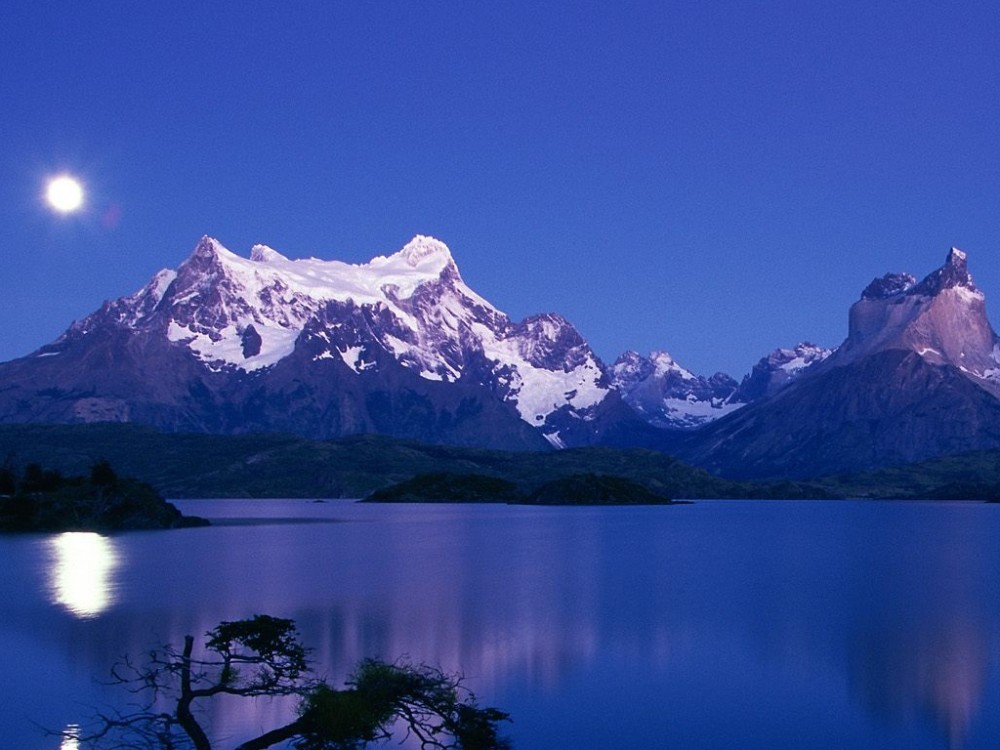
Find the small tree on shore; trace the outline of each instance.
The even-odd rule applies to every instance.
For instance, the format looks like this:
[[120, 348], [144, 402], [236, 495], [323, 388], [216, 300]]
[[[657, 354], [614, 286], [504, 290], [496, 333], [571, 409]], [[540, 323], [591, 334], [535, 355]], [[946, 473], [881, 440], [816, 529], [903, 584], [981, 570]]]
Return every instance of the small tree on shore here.
[[18, 477], [9, 459], [0, 466], [0, 497], [9, 497], [14, 495], [17, 490]]
[[300, 750], [357, 750], [372, 742], [391, 739], [395, 730], [415, 738], [422, 750], [501, 750], [510, 746], [499, 734], [499, 725], [510, 717], [498, 709], [478, 706], [474, 695], [462, 687], [460, 678], [430, 667], [363, 660], [343, 688], [336, 688], [312, 675], [293, 620], [257, 615], [249, 619], [222, 623], [207, 633], [202, 655], [196, 655], [193, 636], [186, 636], [180, 652], [168, 645], [149, 652], [145, 664], [137, 665], [127, 658], [112, 669], [113, 682], [126, 686], [140, 701], [127, 710], [96, 715], [90, 728], [62, 734], [82, 748], [176, 749], [213, 750], [213, 744], [199, 721], [197, 707], [216, 696], [259, 697], [296, 696], [300, 699], [296, 715], [284, 724], [234, 746], [235, 750], [262, 750], [285, 742]]
[[93, 486], [106, 489], [113, 489], [118, 483], [118, 476], [110, 464], [106, 459], [101, 459], [92, 464], [90, 471], [90, 482]]

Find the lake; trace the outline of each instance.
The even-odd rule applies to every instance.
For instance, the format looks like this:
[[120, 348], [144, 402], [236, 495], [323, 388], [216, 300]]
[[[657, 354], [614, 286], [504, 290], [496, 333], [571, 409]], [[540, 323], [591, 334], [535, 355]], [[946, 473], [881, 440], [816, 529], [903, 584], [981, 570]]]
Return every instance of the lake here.
[[[361, 657], [406, 658], [461, 672], [482, 702], [511, 712], [510, 734], [520, 750], [635, 748], [774, 750], [997, 748], [1000, 738], [1000, 506], [968, 503], [709, 501], [670, 507], [543, 508], [490, 505], [360, 505], [349, 501], [177, 501], [181, 510], [217, 520], [215, 527], [101, 537], [90, 534], [0, 536], [3, 667], [0, 671], [0, 745], [20, 749], [59, 750], [60, 741], [40, 734], [34, 724], [60, 729], [85, 721], [91, 706], [122, 701], [123, 694], [99, 684], [119, 657], [206, 631], [219, 622], [264, 613], [296, 619], [319, 672], [339, 681]], [[208, 717], [215, 737], [235, 739], [281, 721], [285, 704], [261, 701], [252, 706], [222, 705]]]

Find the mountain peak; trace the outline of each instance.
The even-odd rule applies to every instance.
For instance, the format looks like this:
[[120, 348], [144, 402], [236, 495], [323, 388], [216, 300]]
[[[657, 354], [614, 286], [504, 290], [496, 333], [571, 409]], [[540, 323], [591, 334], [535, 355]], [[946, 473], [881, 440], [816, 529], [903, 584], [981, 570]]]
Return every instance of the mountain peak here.
[[930, 274], [908, 293], [917, 295], [934, 296], [946, 289], [960, 287], [973, 292], [978, 292], [967, 266], [967, 255], [957, 248], [952, 247], [943, 266]]
[[217, 257], [222, 253], [228, 253], [230, 252], [216, 239], [208, 235], [203, 235], [200, 239], [193, 252], [191, 257], [195, 257], [208, 259]]
[[199, 276], [206, 273], [228, 272], [233, 266], [246, 261], [231, 251], [218, 240], [205, 234], [198, 242], [194, 250], [187, 260], [182, 263], [177, 271], [186, 276], [190, 275]]
[[657, 370], [661, 374], [673, 369], [677, 368], [676, 362], [670, 353], [664, 350], [655, 350], [650, 353], [649, 358]]
[[808, 369], [828, 358], [835, 350], [818, 346], [809, 342], [801, 342], [790, 348], [778, 348], [759, 360], [750, 373], [744, 378], [732, 400], [748, 403], [775, 394], [797, 380]]
[[968, 269], [966, 253], [957, 248], [953, 247], [946, 258], [944, 265], [931, 273], [918, 284], [915, 277], [908, 273], [888, 273], [882, 277], [874, 279], [862, 292], [862, 300], [884, 300], [901, 295], [906, 295], [932, 297], [944, 290], [958, 287], [979, 294]]
[[873, 354], [893, 349], [913, 352], [933, 364], [948, 364], [973, 377], [981, 378], [995, 367], [993, 352], [997, 339], [986, 316], [984, 295], [976, 287], [968, 271], [966, 254], [957, 248], [951, 248], [943, 266], [930, 273], [917, 285], [908, 274], [889, 274], [872, 282], [850, 310], [848, 339], [832, 362], [843, 365]]
[[443, 266], [453, 261], [451, 253], [446, 244], [430, 236], [416, 235], [399, 251], [399, 255], [404, 259], [409, 266], [415, 268], [426, 263], [435, 262]]
[[251, 252], [250, 260], [255, 262], [264, 263], [270, 263], [274, 262], [287, 261], [288, 258], [272, 248], [263, 244], [257, 244], [252, 247]]
[[210, 258], [214, 257], [216, 240], [207, 235], [203, 235], [199, 240], [191, 254], [190, 259], [199, 258]]
[[887, 273], [882, 277], [874, 279], [862, 292], [862, 299], [874, 300], [885, 299], [898, 295], [906, 293], [916, 285], [917, 281], [915, 277], [907, 273]]

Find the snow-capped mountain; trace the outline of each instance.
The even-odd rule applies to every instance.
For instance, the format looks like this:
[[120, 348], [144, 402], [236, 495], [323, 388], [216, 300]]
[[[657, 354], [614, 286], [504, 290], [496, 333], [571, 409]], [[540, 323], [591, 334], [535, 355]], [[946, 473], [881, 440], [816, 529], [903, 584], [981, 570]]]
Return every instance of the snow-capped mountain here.
[[568, 321], [556, 314], [535, 315], [517, 323], [467, 286], [445, 244], [419, 235], [397, 252], [358, 265], [313, 259], [292, 260], [261, 244], [242, 258], [207, 236], [177, 269], [160, 271], [139, 292], [108, 303], [29, 356], [0, 364], [0, 422], [139, 422], [167, 431], [228, 433], [287, 432], [317, 438], [372, 432], [435, 443], [532, 450], [589, 445], [639, 446], [667, 450], [691, 462], [731, 476], [800, 476], [866, 468], [1000, 445], [1000, 342], [986, 318], [984, 297], [968, 272], [966, 255], [953, 248], [944, 265], [919, 282], [909, 274], [888, 274], [871, 282], [850, 310], [848, 338], [834, 351], [805, 343], [764, 356], [740, 384], [722, 372], [707, 378], [690, 372], [662, 350], [645, 357], [629, 351], [607, 368]]
[[1000, 447], [1000, 342], [986, 316], [984, 295], [974, 285], [964, 252], [952, 248], [943, 265], [918, 283], [910, 274], [888, 274], [871, 282], [850, 310], [848, 337], [834, 353], [810, 352], [815, 362], [784, 387], [691, 436], [679, 450], [689, 461], [735, 476], [803, 476], [871, 468], [959, 452]]
[[581, 412], [600, 403], [609, 391], [596, 356], [569, 323], [558, 315], [540, 315], [517, 324], [465, 285], [447, 246], [431, 237], [417, 236], [395, 255], [377, 257], [363, 266], [315, 259], [290, 260], [271, 248], [255, 245], [248, 260], [237, 256], [207, 236], [175, 274], [164, 270], [141, 292], [123, 301], [122, 322], [133, 329], [165, 326], [169, 340], [186, 346], [211, 369], [237, 368], [248, 372], [268, 367], [290, 355], [307, 327], [309, 340], [325, 342], [313, 357], [338, 359], [356, 373], [379, 367], [375, 351], [388, 355], [426, 380], [454, 382], [471, 370], [486, 381], [534, 427], [565, 404]]
[[[556, 314], [538, 315], [517, 323], [465, 285], [448, 247], [433, 238], [417, 236], [397, 253], [359, 265], [313, 259], [291, 260], [265, 245], [254, 246], [248, 259], [235, 255], [209, 236], [201, 239], [191, 256], [175, 270], [162, 270], [139, 292], [108, 303], [27, 359], [42, 365], [66, 397], [48, 406], [82, 420], [116, 418], [142, 411], [141, 382], [152, 395], [181, 372], [213, 394], [233, 399], [237, 383], [267, 391], [293, 363], [301, 369], [305, 360], [342, 380], [354, 375], [358, 396], [368, 402], [373, 389], [400, 390], [399, 370], [426, 383], [457, 384], [482, 391], [476, 398], [493, 398], [554, 445], [565, 445], [558, 426], [568, 413], [584, 423], [598, 418], [598, 408], [613, 392], [596, 355], [569, 322]], [[89, 359], [97, 358], [93, 344], [102, 343], [107, 361], [115, 360], [120, 371], [80, 396], [71, 381], [75, 368], [59, 367], [87, 350]], [[129, 374], [127, 354], [105, 343], [109, 336], [130, 352], [140, 348], [174, 362], [170, 375]], [[336, 424], [315, 424], [295, 430], [324, 437], [355, 428], [355, 420]], [[0, 405], [0, 419], [19, 420], [27, 416], [8, 400]], [[189, 415], [192, 428], [218, 417]], [[346, 411], [371, 412], [371, 404], [350, 406]], [[173, 415], [160, 426], [182, 429]], [[20, 368], [34, 369], [20, 359]], [[40, 383], [37, 372], [28, 379]]]
[[608, 369], [612, 385], [619, 390], [625, 402], [652, 425], [666, 429], [688, 429], [708, 423], [742, 406], [745, 402], [733, 400], [739, 384], [725, 373], [717, 373], [709, 378], [696, 375], [678, 364], [667, 352], [658, 351], [644, 357], [633, 351], [627, 351]]
[[609, 369], [609, 377], [613, 386], [620, 391], [625, 402], [650, 424], [663, 429], [676, 430], [689, 430], [708, 424], [760, 399], [772, 395], [796, 379], [810, 368], [827, 358], [834, 351], [805, 342], [790, 348], [779, 348], [760, 360], [740, 383], [725, 373], [718, 372], [710, 377], [697, 375], [677, 363], [668, 352], [658, 351], [644, 357], [633, 351], [622, 354]]
[[774, 394], [798, 378], [809, 368], [821, 362], [831, 355], [835, 350], [822, 347], [803, 341], [792, 348], [779, 348], [759, 360], [750, 373], [743, 380], [732, 396], [732, 402], [746, 404]]

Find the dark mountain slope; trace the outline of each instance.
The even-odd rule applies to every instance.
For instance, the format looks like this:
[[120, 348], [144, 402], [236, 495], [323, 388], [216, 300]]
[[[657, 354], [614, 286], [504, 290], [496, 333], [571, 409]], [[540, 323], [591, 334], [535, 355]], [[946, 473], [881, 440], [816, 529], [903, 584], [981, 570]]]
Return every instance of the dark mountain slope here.
[[726, 476], [737, 478], [805, 478], [911, 462], [976, 448], [1000, 447], [1000, 401], [952, 366], [932, 365], [911, 351], [890, 350], [862, 359], [851, 366], [825, 369], [767, 400], [746, 408], [705, 428], [680, 445], [677, 451], [685, 460]]

